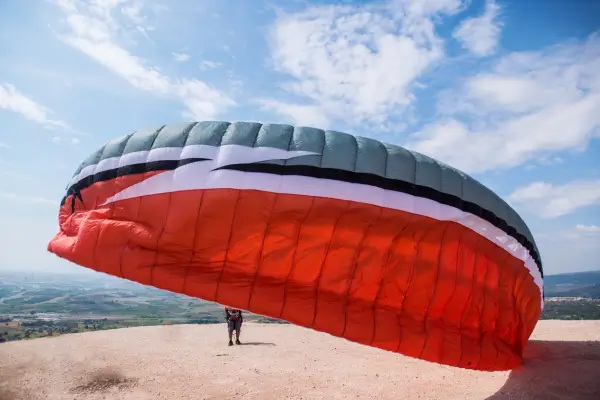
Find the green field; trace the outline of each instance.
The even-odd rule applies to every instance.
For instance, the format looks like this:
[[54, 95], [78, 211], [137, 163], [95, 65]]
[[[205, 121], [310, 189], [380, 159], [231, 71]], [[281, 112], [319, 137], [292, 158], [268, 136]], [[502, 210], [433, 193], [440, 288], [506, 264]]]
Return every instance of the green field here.
[[[102, 275], [94, 274], [87, 278], [60, 277], [50, 274], [9, 274], [0, 272], [0, 341], [20, 340], [61, 334], [139, 326], [169, 324], [211, 324], [224, 322], [223, 306], [217, 304]], [[272, 323], [280, 323], [280, 321], [248, 313], [244, 319]]]

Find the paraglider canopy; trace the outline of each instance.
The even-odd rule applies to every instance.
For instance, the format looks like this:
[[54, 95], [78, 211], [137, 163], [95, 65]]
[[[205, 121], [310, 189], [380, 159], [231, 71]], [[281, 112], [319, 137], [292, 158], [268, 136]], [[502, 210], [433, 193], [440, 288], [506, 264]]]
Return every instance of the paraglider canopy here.
[[83, 162], [73, 176], [59, 212], [60, 231], [47, 247], [51, 252], [86, 267], [138, 282], [284, 320], [364, 344], [443, 364], [482, 370], [510, 369], [521, 362], [523, 347], [539, 318], [543, 304], [542, 265], [534, 239], [520, 216], [503, 199], [469, 176], [424, 155], [372, 139], [308, 127], [240, 122], [204, 121], [142, 130], [110, 141]]

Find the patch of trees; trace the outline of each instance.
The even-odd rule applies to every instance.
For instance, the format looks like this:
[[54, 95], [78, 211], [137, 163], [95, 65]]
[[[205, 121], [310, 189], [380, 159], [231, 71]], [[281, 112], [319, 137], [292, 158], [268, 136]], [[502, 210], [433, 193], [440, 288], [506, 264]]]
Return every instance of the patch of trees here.
[[549, 319], [572, 320], [600, 320], [600, 302], [596, 301], [582, 300], [576, 301], [552, 301], [544, 303], [544, 309], [540, 319], [545, 320]]

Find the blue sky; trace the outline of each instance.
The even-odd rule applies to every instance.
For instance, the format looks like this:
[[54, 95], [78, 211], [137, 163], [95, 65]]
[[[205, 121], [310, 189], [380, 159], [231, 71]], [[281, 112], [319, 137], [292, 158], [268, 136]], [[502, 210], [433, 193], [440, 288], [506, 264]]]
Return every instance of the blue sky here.
[[538, 244], [547, 274], [600, 268], [600, 3], [589, 1], [495, 1], [424, 0], [354, 1], [98, 0], [41, 0], [37, 1], [7, 0], [0, 2], [0, 222], [0, 268], [78, 271], [76, 267], [46, 252], [47, 243], [57, 230], [57, 207], [72, 174], [83, 158], [110, 139], [147, 126], [202, 119], [245, 120], [309, 125], [349, 132], [409, 147], [460, 168], [496, 191], [519, 211], [531, 229]]

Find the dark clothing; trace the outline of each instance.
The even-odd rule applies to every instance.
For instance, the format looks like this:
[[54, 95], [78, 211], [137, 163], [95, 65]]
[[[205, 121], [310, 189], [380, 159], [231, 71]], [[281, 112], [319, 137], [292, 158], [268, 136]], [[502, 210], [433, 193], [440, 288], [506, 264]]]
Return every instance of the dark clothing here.
[[238, 321], [243, 322], [243, 318], [242, 311], [238, 309], [234, 309], [225, 307], [225, 313], [226, 321], [231, 321], [229, 320], [235, 321], [240, 320]]
[[230, 333], [241, 330], [242, 321], [238, 319], [239, 320], [228, 320], [228, 332]]
[[228, 327], [228, 332], [230, 333], [241, 330], [241, 326], [243, 321], [242, 311], [238, 309], [234, 309], [226, 307], [225, 310], [225, 315]]

